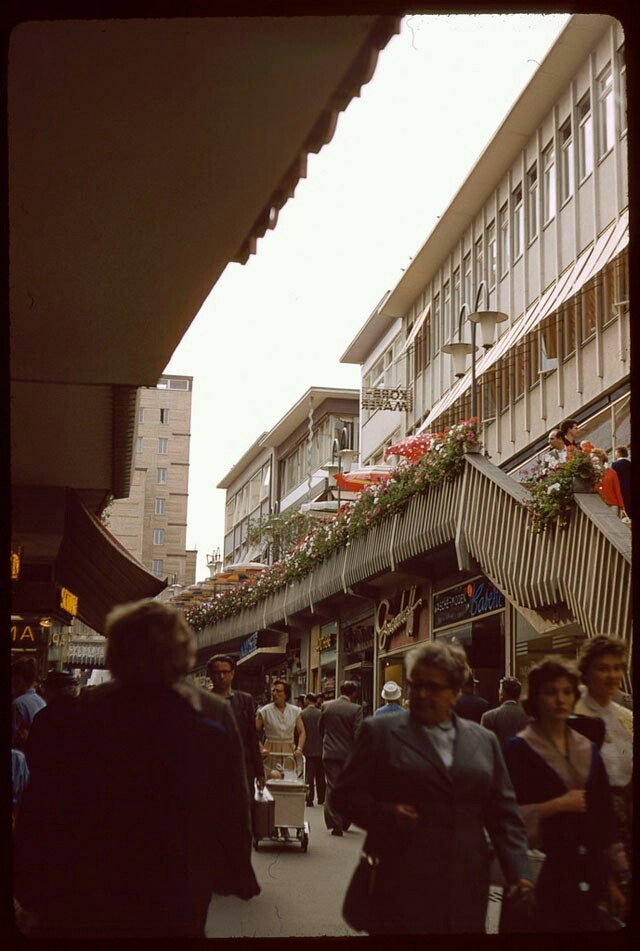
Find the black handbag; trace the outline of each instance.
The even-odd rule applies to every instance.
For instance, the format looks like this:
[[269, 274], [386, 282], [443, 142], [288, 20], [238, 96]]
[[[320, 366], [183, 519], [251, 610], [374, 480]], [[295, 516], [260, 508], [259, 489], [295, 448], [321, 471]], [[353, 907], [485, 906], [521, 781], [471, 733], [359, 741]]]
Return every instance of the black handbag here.
[[379, 858], [363, 852], [351, 878], [343, 903], [342, 914], [345, 921], [354, 931], [369, 931], [372, 917], [373, 903], [373, 893], [380, 863]]

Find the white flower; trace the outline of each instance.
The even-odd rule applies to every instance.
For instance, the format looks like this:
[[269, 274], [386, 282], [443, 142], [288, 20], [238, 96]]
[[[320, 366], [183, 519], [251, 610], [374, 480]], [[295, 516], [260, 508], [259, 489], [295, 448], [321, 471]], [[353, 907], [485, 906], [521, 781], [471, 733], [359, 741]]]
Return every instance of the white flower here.
[[560, 490], [560, 484], [558, 483], [553, 483], [547, 487], [547, 494], [549, 494], [552, 492], [556, 491], [556, 492]]

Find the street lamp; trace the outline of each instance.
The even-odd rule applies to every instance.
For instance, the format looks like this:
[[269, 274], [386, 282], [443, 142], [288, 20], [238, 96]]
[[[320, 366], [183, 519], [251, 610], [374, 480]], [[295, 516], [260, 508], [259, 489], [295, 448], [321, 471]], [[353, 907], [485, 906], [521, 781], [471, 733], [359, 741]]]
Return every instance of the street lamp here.
[[[343, 473], [343, 458], [344, 460], [344, 471], [349, 472], [354, 458], [357, 454], [357, 451], [346, 447], [349, 440], [349, 435], [347, 427], [343, 427], [339, 438], [334, 436], [332, 447], [332, 464], [325, 467], [332, 475]], [[340, 508], [341, 496], [341, 489], [338, 481], [338, 509]], [[338, 464], [336, 469], [334, 459], [338, 456]]]
[[[488, 305], [488, 290], [484, 279], [478, 288], [475, 300], [475, 308], [473, 313], [469, 313], [469, 308], [466, 302], [461, 305], [458, 320], [458, 342], [453, 342], [442, 347], [442, 351], [451, 355], [453, 360], [454, 375], [458, 378], [462, 378], [465, 374], [466, 356], [471, 352], [471, 417], [478, 417], [477, 404], [476, 359], [476, 326], [480, 324], [481, 344], [485, 352], [493, 345], [496, 325], [508, 319], [508, 315], [502, 312], [489, 310], [477, 311], [483, 289], [486, 295], [484, 304]], [[471, 324], [471, 343], [462, 342], [462, 321], [465, 310], [467, 311], [468, 319]]]

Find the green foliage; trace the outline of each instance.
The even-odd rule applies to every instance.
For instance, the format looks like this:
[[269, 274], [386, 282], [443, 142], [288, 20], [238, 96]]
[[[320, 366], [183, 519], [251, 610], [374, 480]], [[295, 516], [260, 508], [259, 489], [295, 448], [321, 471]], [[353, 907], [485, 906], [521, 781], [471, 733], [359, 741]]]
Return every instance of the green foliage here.
[[581, 479], [590, 489], [595, 491], [603, 473], [602, 467], [596, 458], [589, 453], [573, 450], [565, 461], [550, 463], [543, 460], [526, 473], [527, 479], [522, 483], [529, 493], [529, 498], [524, 502], [529, 514], [529, 526], [531, 531], [538, 534], [556, 526], [564, 528], [568, 525], [574, 506], [574, 479]]

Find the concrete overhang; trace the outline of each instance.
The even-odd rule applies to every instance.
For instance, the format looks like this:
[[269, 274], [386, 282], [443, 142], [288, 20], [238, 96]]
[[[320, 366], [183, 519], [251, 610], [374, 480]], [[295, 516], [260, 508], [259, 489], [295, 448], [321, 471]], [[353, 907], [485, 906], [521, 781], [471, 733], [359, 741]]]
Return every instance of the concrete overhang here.
[[[9, 34], [7, 83], [10, 330], [11, 379], [14, 388], [12, 482], [72, 485], [95, 510], [109, 491], [129, 493], [136, 387], [155, 385], [182, 337], [229, 261], [245, 262], [305, 174], [307, 155], [330, 141], [340, 113], [373, 75], [378, 52], [399, 28], [399, 17], [377, 16], [231, 17], [25, 20]], [[43, 454], [42, 407], [55, 425]]]

